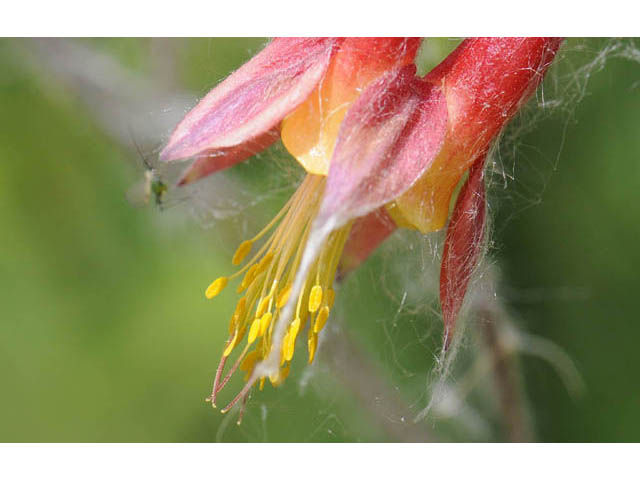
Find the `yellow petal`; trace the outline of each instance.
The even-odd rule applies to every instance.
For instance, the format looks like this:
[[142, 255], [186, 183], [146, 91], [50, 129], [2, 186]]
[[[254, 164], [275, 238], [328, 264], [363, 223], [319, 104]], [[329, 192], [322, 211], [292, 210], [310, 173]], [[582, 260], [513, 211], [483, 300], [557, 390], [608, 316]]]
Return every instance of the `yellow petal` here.
[[399, 225], [412, 227], [424, 234], [444, 228], [449, 215], [452, 194], [475, 158], [467, 158], [463, 152], [453, 154], [444, 147], [429, 168], [411, 188], [398, 198], [387, 209], [390, 214]]

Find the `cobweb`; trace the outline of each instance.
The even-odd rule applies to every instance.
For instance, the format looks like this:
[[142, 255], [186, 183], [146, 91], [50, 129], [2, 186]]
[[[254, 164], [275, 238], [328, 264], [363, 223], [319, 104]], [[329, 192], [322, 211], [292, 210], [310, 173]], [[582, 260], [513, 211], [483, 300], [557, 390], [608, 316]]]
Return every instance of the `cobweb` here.
[[[560, 162], [566, 137], [570, 128], [576, 121], [575, 113], [581, 102], [589, 93], [589, 83], [593, 75], [603, 70], [608, 62], [619, 59], [640, 62], [640, 49], [635, 38], [620, 39], [570, 39], [565, 41], [543, 83], [537, 90], [534, 96], [508, 125], [499, 141], [495, 143], [487, 170], [489, 174], [487, 185], [493, 204], [499, 204], [503, 212], [508, 210], [508, 216], [516, 216], [524, 210], [540, 204], [549, 181]], [[551, 155], [542, 153], [535, 145], [523, 141], [544, 120], [551, 119], [560, 126], [555, 153]], [[638, 81], [629, 88], [637, 88]]]

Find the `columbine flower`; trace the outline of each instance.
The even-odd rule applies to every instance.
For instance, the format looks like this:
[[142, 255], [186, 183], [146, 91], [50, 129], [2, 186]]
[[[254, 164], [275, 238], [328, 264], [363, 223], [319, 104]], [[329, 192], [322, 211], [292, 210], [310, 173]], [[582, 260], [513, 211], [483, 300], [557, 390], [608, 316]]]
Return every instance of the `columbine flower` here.
[[[389, 70], [411, 64], [420, 43], [419, 38], [326, 38], [288, 39], [280, 38], [272, 41], [266, 48], [207, 95], [179, 124], [160, 157], [166, 161], [195, 156], [195, 161], [178, 183], [185, 184], [243, 160], [264, 148], [281, 136], [284, 145], [309, 173], [294, 195], [276, 217], [258, 235], [241, 243], [232, 259], [233, 265], [245, 265], [231, 276], [216, 279], [205, 292], [208, 299], [217, 296], [231, 279], [242, 278], [236, 291], [241, 295], [229, 326], [230, 335], [215, 377], [211, 400], [214, 404], [217, 394], [238, 368], [247, 372], [248, 385], [227, 409], [248, 392], [258, 364], [276, 351], [280, 368], [271, 372], [270, 380], [276, 386], [287, 377], [299, 334], [307, 329], [308, 361], [312, 362], [317, 348], [318, 334], [326, 324], [334, 299], [333, 280], [350, 227], [348, 222], [329, 234], [303, 276], [298, 275], [305, 248], [312, 235], [312, 225], [320, 207], [336, 139], [348, 109], [373, 80]], [[226, 360], [246, 337], [246, 342], [228, 374], [221, 378]], [[260, 248], [245, 262], [255, 243], [266, 237]], [[294, 315], [281, 315], [290, 298]], [[293, 286], [297, 277], [303, 278], [301, 286]], [[267, 376], [260, 374], [260, 388]]]
[[[350, 38], [346, 39], [276, 39], [257, 56], [213, 90], [180, 123], [160, 157], [166, 161], [193, 156], [196, 160], [179, 182], [184, 184], [243, 160], [275, 140], [280, 130], [284, 145], [309, 173], [301, 185], [276, 218], [253, 238], [240, 244], [231, 262], [239, 266], [259, 239], [271, 235], [236, 274], [216, 279], [205, 292], [209, 299], [218, 295], [231, 279], [243, 276], [237, 289], [241, 296], [229, 325], [230, 334], [214, 382], [212, 402], [237, 368], [247, 372], [247, 384], [224, 411], [246, 396], [257, 379], [261, 387], [267, 375], [275, 386], [286, 378], [299, 334], [306, 330], [309, 363], [314, 359], [319, 332], [324, 328], [334, 300], [333, 281], [346, 243], [344, 271], [361, 261], [398, 225], [429, 232], [444, 227], [453, 191], [465, 173], [470, 173], [456, 203], [445, 241], [441, 279], [441, 298], [447, 343], [479, 253], [484, 230], [485, 209], [483, 167], [489, 144], [539, 82], [561, 42], [555, 39], [475, 39], [466, 41], [425, 79], [416, 78], [413, 60], [419, 39]], [[225, 361], [246, 336], [246, 343], [228, 374], [222, 379]]]

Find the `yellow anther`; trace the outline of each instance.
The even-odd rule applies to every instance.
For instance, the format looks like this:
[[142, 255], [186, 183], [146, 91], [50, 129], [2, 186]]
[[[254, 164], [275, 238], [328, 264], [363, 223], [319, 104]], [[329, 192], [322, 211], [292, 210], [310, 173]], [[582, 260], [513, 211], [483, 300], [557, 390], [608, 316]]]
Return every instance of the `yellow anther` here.
[[297, 316], [291, 324], [290, 329], [291, 334], [295, 340], [295, 338], [299, 331], [301, 324], [301, 319]]
[[237, 329], [236, 331], [233, 338], [232, 339], [227, 345], [223, 353], [223, 357], [228, 357], [231, 353], [233, 349], [234, 348], [239, 336], [239, 333]]
[[246, 355], [246, 356], [241, 363], [239, 367], [242, 371], [250, 372], [253, 368], [258, 359], [258, 352], [255, 350]]
[[278, 293], [277, 300], [276, 304], [278, 309], [283, 309], [286, 304], [290, 296], [292, 287], [292, 284], [288, 284], [285, 288]]
[[205, 295], [207, 299], [211, 299], [218, 295], [226, 286], [228, 282], [228, 277], [219, 277], [214, 281], [210, 284], [206, 290]]
[[274, 387], [277, 387], [282, 384], [287, 377], [288, 377], [290, 370], [290, 364], [287, 365], [287, 366], [281, 369], [275, 374], [270, 376], [269, 378], [271, 382]]
[[272, 318], [272, 313], [270, 312], [266, 312], [260, 319], [260, 325], [259, 334], [261, 337], [265, 333], [271, 322]]
[[229, 326], [229, 333], [232, 334], [236, 329], [238, 323], [239, 317], [238, 317], [235, 315], [233, 315], [230, 321]]
[[248, 344], [252, 344], [254, 342], [258, 335], [260, 328], [260, 320], [261, 319], [257, 318], [252, 322], [249, 332], [248, 339]]
[[236, 308], [234, 312], [234, 317], [239, 317], [243, 316], [246, 311], [246, 297], [242, 297], [238, 302], [236, 306]]
[[322, 296], [323, 294], [321, 285], [315, 285], [311, 290], [309, 296], [309, 307], [308, 305], [309, 312], [316, 312], [320, 306], [322, 302]]
[[319, 312], [316, 319], [314, 326], [314, 332], [316, 333], [320, 332], [325, 325], [329, 316], [330, 310], [328, 306], [324, 306]]
[[270, 295], [261, 298], [258, 304], [258, 306], [256, 310], [256, 315], [255, 315], [257, 318], [262, 317], [265, 313], [269, 304], [270, 298], [271, 300]]
[[[234, 265], [243, 265], [231, 275], [217, 279], [206, 290], [207, 299], [219, 295], [232, 279], [240, 280], [238, 287], [238, 301], [229, 323], [229, 337], [223, 348], [223, 357], [218, 372], [218, 387], [225, 386], [236, 369], [240, 369], [247, 382], [260, 378], [259, 387], [262, 391], [268, 377], [275, 387], [280, 385], [289, 374], [291, 362], [297, 347], [297, 336], [308, 333], [308, 361], [312, 364], [318, 349], [318, 334], [325, 326], [336, 295], [331, 287], [340, 256], [351, 227], [351, 223], [331, 233], [318, 253], [317, 260], [301, 280], [301, 288], [294, 298], [292, 281], [302, 273], [298, 271], [303, 259], [309, 236], [326, 181], [324, 177], [310, 174], [298, 191], [277, 217], [256, 236], [239, 244], [231, 260]], [[279, 339], [275, 334], [274, 326], [283, 310], [290, 302], [295, 308], [295, 313], [283, 321], [287, 329]], [[271, 358], [281, 366], [270, 371], [273, 375], [267, 375], [258, 369], [259, 362]], [[224, 363], [233, 354], [234, 366], [221, 382], [220, 375], [224, 373]], [[277, 227], [259, 250], [252, 247], [277, 224]], [[246, 400], [251, 385], [232, 401], [232, 406], [241, 399]], [[243, 351], [232, 354], [236, 348]], [[247, 334], [247, 344], [243, 341]]]
[[294, 355], [296, 336], [292, 330], [290, 330], [283, 340], [283, 361], [290, 361]]
[[333, 289], [329, 288], [327, 291], [327, 303], [330, 308], [332, 308], [334, 304], [335, 298], [335, 292]]
[[287, 353], [287, 349], [290, 341], [290, 332], [288, 332], [285, 336], [282, 341], [281, 353], [280, 358], [280, 367], [284, 364]]
[[253, 242], [248, 240], [241, 243], [234, 254], [232, 260], [232, 265], [239, 265], [245, 258], [252, 248]]
[[308, 342], [308, 346], [309, 356], [308, 362], [310, 365], [313, 361], [315, 354], [317, 346], [318, 336], [314, 333], [309, 336]]
[[265, 271], [273, 259], [273, 254], [272, 252], [268, 252], [260, 261], [257, 265], [256, 274], [256, 276]]
[[235, 310], [230, 322], [229, 327], [229, 333], [233, 333], [240, 320], [246, 311], [246, 297], [242, 297], [238, 302]]
[[240, 293], [248, 287], [253, 281], [257, 275], [258, 265], [254, 264], [249, 269], [245, 274], [242, 281], [238, 287], [237, 292]]
[[287, 366], [280, 370], [280, 377], [281, 381], [283, 381], [288, 377], [290, 370], [290, 364], [287, 365]]

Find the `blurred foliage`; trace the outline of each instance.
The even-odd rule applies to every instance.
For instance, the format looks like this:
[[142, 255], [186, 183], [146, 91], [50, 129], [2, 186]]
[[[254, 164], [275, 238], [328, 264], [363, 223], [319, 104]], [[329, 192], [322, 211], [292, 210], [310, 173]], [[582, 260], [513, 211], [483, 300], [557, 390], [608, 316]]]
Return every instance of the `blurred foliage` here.
[[[0, 216], [4, 228], [0, 240], [0, 300], [4, 317], [0, 325], [0, 370], [4, 393], [0, 400], [0, 441], [198, 442], [203, 441], [395, 441], [357, 397], [322, 360], [309, 380], [301, 357], [286, 385], [253, 396], [243, 425], [237, 428], [232, 415], [222, 416], [204, 401], [222, 348], [234, 297], [225, 293], [213, 304], [205, 302], [203, 290], [211, 279], [229, 270], [237, 229], [230, 220], [205, 230], [181, 205], [166, 210], [133, 208], [126, 200], [126, 191], [142, 177], [142, 159], [107, 136], [95, 120], [95, 115], [68, 90], [21, 63], [20, 39], [0, 42]], [[586, 382], [586, 394], [572, 399], [549, 365], [536, 358], [523, 357], [524, 383], [539, 441], [639, 441], [640, 399], [637, 305], [640, 226], [640, 134], [640, 64], [613, 59], [588, 82], [588, 95], [571, 114], [563, 110], [537, 120], [536, 129], [519, 138], [516, 178], [491, 206], [495, 232], [492, 252], [505, 274], [500, 292], [520, 327], [560, 344], [575, 361]], [[425, 386], [440, 339], [429, 297], [421, 310], [398, 317], [398, 301], [388, 291], [401, 292], [413, 279], [394, 277], [388, 270], [388, 247], [348, 280], [339, 295], [335, 324], [352, 339], [414, 410], [425, 403]], [[168, 40], [160, 48], [148, 39], [92, 39], [79, 41], [116, 58], [126, 67], [159, 83], [153, 58], [172, 55], [175, 84], [201, 95], [260, 48], [265, 39]], [[589, 40], [587, 50], [568, 51], [576, 65], [587, 61], [605, 40]], [[232, 174], [259, 188], [260, 176], [244, 165]], [[270, 216], [272, 204], [253, 209], [252, 227]], [[411, 261], [437, 265], [426, 249], [406, 255]], [[450, 50], [455, 41], [442, 40], [442, 51]], [[434, 52], [424, 49], [421, 59], [427, 63]], [[227, 389], [240, 387], [238, 378]], [[366, 404], [375, 410], [376, 398]]]

